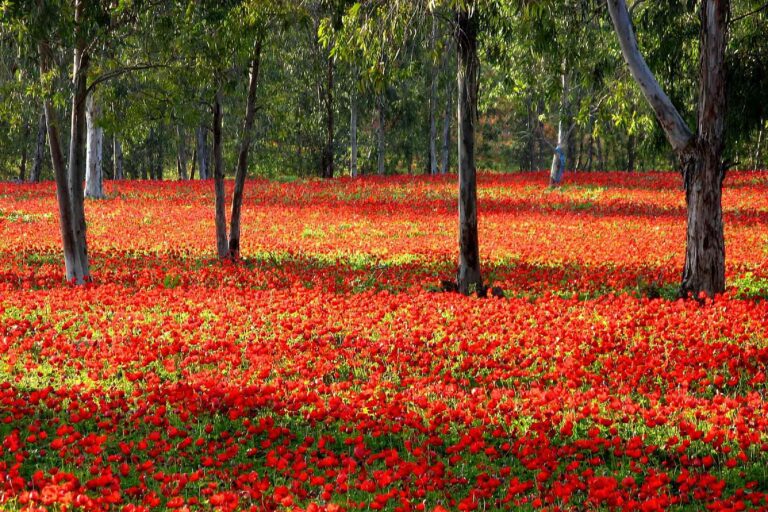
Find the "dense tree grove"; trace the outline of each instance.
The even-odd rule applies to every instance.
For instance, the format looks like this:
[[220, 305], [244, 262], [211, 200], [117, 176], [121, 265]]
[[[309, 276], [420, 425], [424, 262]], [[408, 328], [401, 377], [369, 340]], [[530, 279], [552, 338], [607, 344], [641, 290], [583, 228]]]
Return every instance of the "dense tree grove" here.
[[[216, 195], [216, 244], [219, 257], [238, 258], [240, 241], [240, 207], [246, 175], [272, 177], [459, 172], [459, 291], [483, 290], [477, 244], [476, 169], [517, 170], [550, 169], [550, 185], [559, 185], [565, 170], [639, 169], [680, 168], [689, 205], [688, 257], [682, 291], [712, 294], [723, 290], [724, 255], [719, 201], [722, 178], [729, 167], [766, 168], [766, 91], [768, 87], [768, 8], [760, 1], [708, 2], [674, 1], [668, 2], [573, 0], [530, 2], [511, 0], [417, 0], [390, 2], [339, 0], [186, 2], [172, 1], [25, 0], [0, 4], [0, 178], [19, 181], [56, 180], [68, 279], [84, 283], [89, 277], [83, 197], [103, 198], [103, 179], [214, 179]], [[223, 184], [227, 176], [237, 178], [228, 227]]]

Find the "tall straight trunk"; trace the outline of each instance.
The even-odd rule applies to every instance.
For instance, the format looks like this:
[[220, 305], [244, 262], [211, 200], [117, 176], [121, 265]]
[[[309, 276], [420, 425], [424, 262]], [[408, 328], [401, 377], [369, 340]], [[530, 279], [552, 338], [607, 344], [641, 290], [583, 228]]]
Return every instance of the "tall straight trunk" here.
[[432, 55], [434, 51], [437, 27], [437, 19], [433, 12], [432, 19], [432, 27], [429, 45], [430, 50], [428, 56], [429, 62], [427, 76], [429, 83], [429, 104], [428, 121], [429, 127], [428, 131], [427, 158], [425, 169], [425, 174], [435, 175], [438, 173], [437, 150], [437, 145], [436, 141], [437, 137], [436, 119], [437, 97], [437, 78], [436, 67], [432, 60]]
[[196, 146], [193, 150], [191, 162], [191, 166], [189, 178], [190, 180], [194, 180], [196, 171], [197, 154], [197, 150]]
[[326, 118], [326, 141], [321, 161], [322, 169], [322, 177], [328, 179], [333, 178], [334, 170], [334, 124], [333, 101], [334, 73], [334, 64], [333, 57], [329, 55], [327, 61], [326, 92], [325, 98]]
[[378, 95], [377, 100], [378, 122], [376, 131], [377, 147], [377, 175], [385, 175], [385, 138], [384, 125], [385, 121], [384, 104], [384, 98], [383, 93]]
[[46, 118], [44, 110], [39, 119], [34, 158], [29, 178], [30, 182], [39, 182], [43, 164], [46, 140]]
[[722, 210], [722, 185], [726, 170], [722, 158], [726, 107], [725, 51], [727, 44], [730, 0], [702, 0], [700, 10], [700, 52], [698, 122], [696, 134], [692, 133], [649, 69], [638, 49], [625, 0], [607, 0], [609, 11], [625, 58], [632, 74], [655, 113], [680, 163], [686, 195], [687, 215], [686, 254], [680, 291], [682, 296], [703, 294], [711, 297], [725, 290], [725, 249]]
[[26, 179], [26, 175], [28, 155], [28, 141], [30, 134], [31, 129], [29, 123], [25, 122], [24, 128], [22, 136], [23, 140], [21, 160], [20, 161], [18, 181], [23, 183]]
[[187, 169], [188, 161], [187, 156], [186, 133], [183, 127], [179, 124], [176, 125], [177, 141], [177, 163], [178, 179], [184, 181], [188, 179]]
[[123, 164], [123, 160], [122, 145], [116, 133], [113, 136], [113, 175], [115, 180], [124, 180]]
[[94, 97], [94, 93], [92, 92], [87, 95], [86, 104], [86, 126], [87, 124], [86, 158], [85, 197], [99, 199], [104, 197], [103, 186], [103, 129], [97, 124], [100, 116], [100, 108]]
[[161, 124], [152, 141], [152, 145], [154, 157], [152, 163], [152, 178], [158, 181], [163, 181], [164, 145], [162, 142], [164, 130], [164, 125]]
[[87, 44], [84, 38], [82, 26], [86, 0], [75, 0], [75, 45], [73, 63], [73, 88], [68, 169], [68, 185], [72, 209], [72, 225], [74, 233], [77, 264], [73, 277], [76, 284], [81, 284], [90, 279], [89, 264], [87, 250], [86, 225], [84, 210], [84, 197], [83, 182], [85, 178], [85, 117], [87, 89], [86, 84], [88, 70], [90, 62], [90, 56], [86, 50]]
[[457, 82], [459, 94], [458, 105], [458, 150], [459, 172], [458, 180], [459, 196], [458, 202], [459, 218], [459, 257], [457, 277], [457, 285], [460, 293], [469, 294], [473, 289], [480, 292], [484, 289], [480, 269], [477, 218], [476, 170], [474, 152], [478, 86], [479, 64], [477, 52], [477, 39], [478, 15], [465, 7], [459, 9], [457, 15], [457, 51], [458, 63]]
[[752, 168], [756, 170], [761, 168], [762, 162], [762, 147], [764, 132], [764, 123], [761, 119], [760, 128], [758, 134], [758, 138], [754, 156]]
[[357, 83], [357, 70], [354, 71], [355, 79], [350, 96], [350, 176], [355, 177], [358, 175], [358, 151], [357, 130], [358, 116], [357, 93], [356, 85]]
[[560, 184], [565, 170], [566, 164], [568, 145], [567, 139], [570, 133], [568, 114], [568, 84], [566, 62], [564, 59], [562, 66], [563, 67], [561, 77], [562, 94], [558, 126], [558, 133], [557, 144], [554, 153], [550, 171], [550, 175], [549, 186], [556, 186]]
[[262, 41], [258, 38], [254, 45], [249, 70], [249, 82], [245, 115], [237, 167], [231, 212], [230, 231], [228, 245], [228, 255], [233, 259], [239, 258], [240, 250], [240, 232], [242, 203], [245, 180], [247, 173], [249, 148], [255, 117], [255, 107], [262, 46]]
[[196, 132], [196, 146], [197, 160], [199, 168], [199, 178], [202, 180], [209, 178], [208, 165], [208, 150], [207, 135], [208, 131], [206, 126], [202, 125], [197, 127]]
[[442, 140], [441, 163], [440, 174], [445, 174], [449, 173], [450, 163], [451, 122], [453, 110], [453, 88], [449, 80], [446, 90], [446, 101], [443, 121]]
[[626, 170], [631, 172], [635, 170], [636, 148], [636, 134], [629, 134], [627, 141], [627, 168]]
[[214, 188], [215, 192], [215, 219], [216, 239], [218, 256], [222, 259], [227, 256], [228, 250], [227, 232], [225, 206], [224, 174], [222, 154], [222, 93], [220, 87], [215, 94], [213, 109], [213, 119], [212, 123], [213, 139]]

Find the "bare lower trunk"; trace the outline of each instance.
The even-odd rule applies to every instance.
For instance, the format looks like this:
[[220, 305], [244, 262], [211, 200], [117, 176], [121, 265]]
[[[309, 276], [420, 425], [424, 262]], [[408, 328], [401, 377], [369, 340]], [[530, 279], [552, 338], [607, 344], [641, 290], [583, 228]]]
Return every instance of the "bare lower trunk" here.
[[627, 161], [626, 170], [630, 172], [635, 171], [636, 147], [636, 134], [629, 134], [627, 142]]
[[39, 182], [41, 174], [45, 149], [46, 139], [46, 121], [45, 112], [43, 112], [40, 117], [38, 127], [36, 142], [34, 159], [29, 178], [30, 182]]
[[180, 125], [176, 125], [177, 141], [177, 163], [178, 179], [184, 181], [188, 179], [187, 168], [188, 162], [187, 155], [186, 134], [184, 128]]
[[446, 101], [443, 122], [442, 144], [441, 163], [440, 174], [448, 174], [450, 167], [450, 153], [451, 131], [451, 123], [453, 108], [453, 89], [449, 82], [446, 93]]
[[425, 170], [425, 174], [435, 175], [438, 173], [437, 150], [437, 145], [436, 141], [437, 137], [436, 119], [437, 97], [437, 78], [436, 67], [432, 62], [432, 55], [435, 44], [437, 25], [437, 19], [433, 13], [432, 20], [432, 29], [430, 39], [430, 45], [428, 74], [429, 84], [429, 105], [428, 120], [429, 128], [428, 132], [427, 159]]
[[334, 170], [334, 127], [333, 98], [334, 76], [334, 64], [333, 57], [329, 56], [327, 60], [326, 95], [325, 101], [326, 113], [326, 142], [322, 157], [322, 177], [328, 179], [333, 178]]
[[358, 114], [357, 109], [357, 101], [356, 86], [353, 86], [353, 89], [350, 95], [350, 175], [355, 178], [358, 174], [358, 153], [357, 130], [357, 118]]
[[72, 209], [72, 225], [74, 233], [77, 262], [73, 275], [76, 284], [81, 284], [90, 279], [89, 264], [87, 250], [86, 225], [84, 210], [84, 197], [83, 182], [85, 178], [85, 132], [86, 82], [90, 58], [86, 49], [87, 45], [83, 37], [82, 20], [85, 7], [85, 0], [77, 0], [75, 6], [75, 44], [73, 74], [73, 88], [68, 177], [68, 185]]
[[758, 137], [752, 168], [755, 169], [760, 169], [762, 165], [762, 147], [764, 132], [764, 123], [765, 122], [761, 121], [759, 130]]
[[377, 97], [378, 115], [378, 123], [376, 132], [377, 144], [377, 175], [385, 175], [385, 140], [384, 125], [385, 121], [383, 92]]
[[28, 121], [25, 125], [22, 136], [23, 138], [22, 153], [20, 162], [19, 171], [18, 181], [22, 183], [26, 180], [26, 175], [28, 155], [28, 141], [30, 133], [30, 127]]
[[252, 130], [255, 118], [255, 107], [261, 52], [261, 41], [257, 40], [254, 46], [253, 53], [250, 65], [248, 94], [246, 104], [246, 110], [243, 127], [241, 145], [239, 154], [231, 212], [231, 220], [228, 247], [228, 255], [233, 259], [239, 258], [240, 252], [240, 236], [241, 214], [244, 186], [247, 173], [249, 148]]
[[208, 146], [207, 139], [208, 129], [203, 125], [196, 128], [196, 147], [197, 159], [199, 170], [199, 177], [201, 180], [209, 178], [208, 167]]
[[122, 145], [117, 135], [113, 135], [113, 174], [115, 180], [124, 180], [123, 164], [123, 160]]
[[190, 177], [189, 175], [190, 180], [194, 180], [196, 171], [197, 154], [197, 150], [196, 147], [193, 151], [192, 155], [191, 164]]
[[465, 8], [458, 11], [457, 45], [458, 65], [457, 81], [459, 94], [458, 107], [458, 115], [459, 205], [459, 259], [457, 277], [457, 285], [460, 293], [467, 294], [474, 290], [480, 292], [483, 288], [480, 267], [477, 222], [476, 172], [474, 154], [475, 132], [477, 117], [477, 103], [479, 64], [477, 53], [477, 13], [471, 13]]
[[95, 100], [93, 92], [87, 95], [86, 104], [86, 123], [87, 127], [86, 158], [85, 197], [99, 199], [104, 197], [103, 186], [103, 167], [102, 163], [103, 155], [103, 130], [98, 124], [100, 113], [100, 108]]
[[726, 113], [726, 87], [725, 54], [728, 38], [727, 29], [730, 10], [729, 0], [705, 0], [701, 6], [701, 53], [699, 77], [700, 81], [697, 140], [692, 151], [681, 152], [688, 216], [686, 258], [681, 287], [681, 295], [704, 293], [711, 297], [725, 290], [725, 246], [722, 213], [722, 185], [725, 175], [722, 153], [724, 148], [724, 129]]
[[566, 153], [568, 146], [567, 139], [570, 133], [569, 125], [571, 120], [568, 117], [568, 85], [566, 65], [566, 61], [563, 61], [563, 70], [561, 76], [562, 95], [558, 125], [558, 138], [550, 170], [550, 176], [549, 185], [553, 187], [559, 185], [562, 179], [566, 165]]
[[213, 138], [214, 185], [215, 193], [215, 221], [217, 252], [220, 259], [227, 257], [228, 249], [225, 204], [224, 175], [222, 153], [222, 94], [221, 89], [216, 91], [213, 107], [213, 120], [212, 124]]

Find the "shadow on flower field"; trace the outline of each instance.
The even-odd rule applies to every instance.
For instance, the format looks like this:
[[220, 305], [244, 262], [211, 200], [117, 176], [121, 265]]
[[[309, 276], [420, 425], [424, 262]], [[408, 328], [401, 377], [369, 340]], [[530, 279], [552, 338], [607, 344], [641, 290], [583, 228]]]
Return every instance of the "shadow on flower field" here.
[[684, 229], [683, 198], [676, 175], [607, 173], [575, 176], [561, 191], [546, 191], [542, 175], [480, 176], [481, 257], [485, 278], [502, 287], [507, 297], [482, 299], [432, 291], [455, 270], [454, 178], [394, 178], [290, 183], [248, 182], [244, 214], [243, 263], [236, 265], [213, 261], [212, 187], [207, 183], [111, 183], [107, 200], [86, 204], [95, 283], [76, 288], [63, 283], [52, 186], [0, 185], [0, 506], [6, 509], [167, 510], [732, 510], [768, 508], [768, 411], [766, 375], [768, 348], [765, 201], [768, 185], [758, 173], [731, 173], [725, 193], [730, 294], [706, 305], [672, 299], [682, 263]]

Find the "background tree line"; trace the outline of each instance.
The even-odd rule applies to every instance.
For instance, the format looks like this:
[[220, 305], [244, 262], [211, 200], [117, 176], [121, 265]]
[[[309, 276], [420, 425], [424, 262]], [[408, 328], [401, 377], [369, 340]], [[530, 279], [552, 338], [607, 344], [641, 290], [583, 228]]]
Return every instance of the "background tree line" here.
[[[366, 4], [350, 13], [353, 1], [316, 0], [286, 4], [263, 28], [258, 98], [253, 126], [250, 174], [272, 177], [322, 175], [332, 156], [335, 175], [349, 174], [445, 172], [455, 151], [455, 47], [450, 9], [425, 10], [393, 1], [374, 18], [364, 52], [351, 32], [357, 30]], [[480, 62], [477, 143], [478, 167], [505, 170], [548, 169], [557, 142], [563, 145], [568, 169], [590, 170], [671, 168], [675, 164], [661, 130], [623, 64], [604, 3], [596, 0], [554, 0], [525, 6], [495, 1], [484, 11], [478, 48]], [[244, 1], [196, 2], [94, 2], [88, 14], [95, 33], [88, 80], [110, 77], [93, 87], [90, 103], [96, 161], [106, 178], [183, 179], [212, 177], [212, 88], [221, 88], [223, 172], [234, 176], [248, 88], [248, 54], [253, 45], [253, 27], [265, 3]], [[70, 64], [67, 16], [29, 15], [37, 10], [69, 12], [72, 2], [48, 1], [4, 5], [0, 49], [0, 179], [53, 179], [44, 126], [41, 82], [33, 36], [43, 30], [55, 31], [51, 80], [67, 82]], [[730, 25], [727, 161], [740, 168], [765, 168], [768, 157], [765, 147], [768, 41], [765, 37], [768, 12], [760, 2], [736, 2]], [[630, 6], [640, 45], [658, 80], [689, 122], [695, 120], [698, 21], [695, 1], [647, 2], [640, 0]], [[61, 119], [69, 119], [72, 107], [60, 94], [53, 103]], [[66, 154], [69, 125], [62, 123]], [[370, 59], [375, 45], [377, 62]]]

